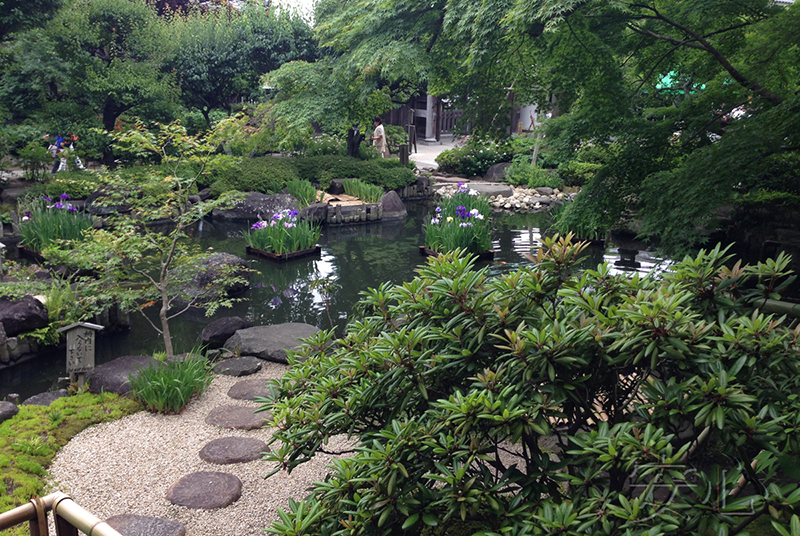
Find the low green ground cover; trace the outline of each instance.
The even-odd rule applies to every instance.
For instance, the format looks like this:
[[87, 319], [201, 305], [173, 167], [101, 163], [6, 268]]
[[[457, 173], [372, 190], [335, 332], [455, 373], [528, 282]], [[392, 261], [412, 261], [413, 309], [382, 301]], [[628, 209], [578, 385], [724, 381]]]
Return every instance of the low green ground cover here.
[[[0, 424], [0, 512], [4, 512], [27, 502], [33, 496], [40, 496], [46, 493], [46, 471], [59, 449], [78, 433], [91, 425], [115, 420], [142, 410], [142, 405], [130, 399], [107, 393], [97, 395], [87, 393], [59, 399], [48, 406], [22, 405], [16, 416]], [[7, 532], [13, 536], [27, 534], [27, 525]]]

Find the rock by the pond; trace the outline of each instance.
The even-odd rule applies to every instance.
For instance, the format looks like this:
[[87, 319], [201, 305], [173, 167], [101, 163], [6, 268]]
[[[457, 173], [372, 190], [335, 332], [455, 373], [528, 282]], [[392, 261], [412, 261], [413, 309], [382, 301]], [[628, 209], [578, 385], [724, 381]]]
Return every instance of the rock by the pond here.
[[470, 182], [468, 186], [470, 190], [475, 190], [481, 195], [488, 197], [501, 195], [505, 197], [509, 197], [513, 195], [513, 190], [510, 185], [491, 183], [482, 183]]
[[313, 203], [302, 209], [299, 214], [299, 218], [312, 222], [324, 222], [327, 220], [329, 204], [327, 203]]
[[237, 331], [232, 337], [225, 342], [224, 347], [242, 354], [255, 356], [261, 359], [283, 363], [287, 363], [286, 350], [296, 348], [301, 344], [300, 340], [308, 337], [320, 331], [317, 327], [302, 323], [285, 323], [268, 326], [257, 326]]
[[139, 370], [152, 366], [159, 365], [159, 361], [149, 356], [123, 356], [99, 366], [87, 374], [90, 391], [94, 393], [105, 392], [113, 392], [124, 396], [130, 392], [130, 385], [129, 376], [138, 374]]
[[345, 193], [344, 185], [344, 181], [351, 180], [346, 178], [342, 179], [343, 178], [336, 178], [331, 180], [331, 184], [327, 192], [333, 195], [341, 195]]
[[220, 465], [224, 465], [238, 463], [244, 463], [260, 459], [263, 453], [268, 452], [269, 448], [266, 443], [256, 438], [238, 437], [227, 437], [214, 440], [205, 445], [199, 453], [199, 457], [204, 461]]
[[242, 481], [234, 475], [222, 472], [201, 471], [184, 476], [171, 486], [167, 492], [167, 500], [173, 504], [194, 509], [209, 509], [222, 508], [230, 505], [240, 498], [242, 490]]
[[262, 379], [251, 379], [247, 380], [242, 380], [233, 385], [226, 394], [231, 398], [241, 400], [253, 400], [257, 397], [268, 398], [272, 398], [275, 393], [274, 388], [268, 384], [268, 380]]
[[244, 356], [239, 358], [226, 359], [216, 364], [214, 368], [214, 373], [237, 377], [252, 375], [261, 370], [263, 361], [253, 356]]
[[175, 521], [146, 516], [129, 514], [123, 514], [110, 517], [106, 519], [106, 523], [113, 528], [123, 536], [185, 536], [186, 532], [185, 527], [180, 523]]
[[220, 348], [228, 338], [234, 335], [237, 330], [252, 327], [252, 323], [237, 316], [221, 318], [208, 324], [201, 332], [201, 343], [211, 349]]
[[188, 296], [201, 299], [224, 295], [235, 295], [245, 290], [247, 285], [243, 283], [228, 285], [221, 284], [219, 279], [233, 276], [249, 278], [248, 265], [243, 259], [229, 253], [219, 252], [202, 258], [194, 269], [195, 273], [190, 284], [183, 290]]
[[11, 402], [3, 401], [0, 404], [0, 423], [11, 418], [17, 414], [19, 410], [17, 406]]
[[407, 211], [405, 206], [399, 195], [393, 189], [383, 195], [380, 202], [382, 211], [382, 220], [397, 219], [405, 219], [407, 216]]
[[44, 392], [25, 399], [22, 403], [22, 405], [28, 405], [49, 406], [54, 401], [58, 399], [68, 397], [69, 395], [67, 389], [58, 389], [60, 390]]
[[536, 192], [544, 196], [550, 196], [554, 195], [555, 192], [553, 188], [547, 187], [538, 187], [534, 189], [536, 190]]
[[295, 210], [299, 210], [296, 199], [292, 196], [288, 194], [266, 194], [255, 192], [251, 192], [246, 194], [244, 198], [236, 202], [232, 208], [224, 210], [217, 209], [213, 210], [212, 215], [213, 219], [218, 219], [232, 221], [246, 221], [255, 222], [260, 215], [263, 219], [268, 219], [275, 213], [285, 209]]
[[212, 410], [205, 419], [206, 424], [223, 428], [228, 429], [251, 430], [263, 427], [267, 422], [269, 416], [268, 412], [255, 413], [256, 408], [249, 406], [237, 406], [230, 405], [226, 406], [220, 406]]
[[502, 162], [493, 165], [488, 169], [482, 180], [488, 182], [502, 182], [506, 175], [509, 167], [511, 167], [511, 163], [507, 162]]
[[40, 301], [29, 295], [16, 299], [12, 299], [8, 297], [0, 297], [0, 321], [3, 325], [4, 330], [7, 337], [13, 337], [19, 334], [35, 330], [47, 326], [49, 322], [49, 318], [47, 309]]

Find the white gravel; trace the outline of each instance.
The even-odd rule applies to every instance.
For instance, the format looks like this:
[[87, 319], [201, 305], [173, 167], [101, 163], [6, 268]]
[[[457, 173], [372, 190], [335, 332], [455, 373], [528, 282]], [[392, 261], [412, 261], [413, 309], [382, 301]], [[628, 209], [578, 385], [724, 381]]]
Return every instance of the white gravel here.
[[[264, 477], [272, 470], [274, 464], [258, 460], [247, 463], [224, 465], [209, 464], [200, 459], [198, 453], [209, 442], [220, 437], [237, 436], [255, 437], [269, 443], [273, 428], [248, 431], [225, 430], [205, 424], [204, 419], [211, 410], [220, 405], [248, 405], [258, 407], [255, 403], [230, 399], [226, 393], [233, 384], [243, 379], [219, 375], [200, 398], [192, 401], [180, 415], [166, 416], [142, 412], [115, 421], [94, 426], [75, 436], [58, 454], [50, 469], [51, 488], [69, 494], [78, 504], [102, 519], [121, 514], [137, 514], [177, 521], [185, 525], [188, 536], [262, 535], [271, 522], [278, 519], [277, 507], [288, 509], [288, 499], [300, 500], [307, 495], [312, 482], [322, 480], [333, 456], [320, 454], [313, 460], [295, 469], [291, 475], [281, 471], [265, 481]], [[211, 510], [196, 510], [173, 505], [165, 499], [168, 488], [183, 476], [196, 471], [224, 471], [238, 476], [243, 484], [242, 498], [226, 508]], [[245, 378], [279, 378], [286, 370], [287, 366], [266, 362], [263, 371]], [[326, 450], [337, 451], [348, 448], [344, 438], [336, 438], [327, 445]]]

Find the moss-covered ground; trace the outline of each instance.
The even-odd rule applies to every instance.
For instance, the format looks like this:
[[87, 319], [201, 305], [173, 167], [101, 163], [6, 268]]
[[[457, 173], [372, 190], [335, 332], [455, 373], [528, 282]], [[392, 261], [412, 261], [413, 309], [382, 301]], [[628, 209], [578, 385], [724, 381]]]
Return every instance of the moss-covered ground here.
[[[78, 433], [91, 425], [114, 420], [141, 410], [142, 406], [137, 402], [128, 398], [106, 393], [97, 395], [87, 393], [55, 400], [50, 406], [21, 405], [16, 416], [0, 424], [0, 512], [4, 512], [29, 501], [31, 497], [43, 495], [45, 491], [47, 470], [59, 449]], [[9, 536], [28, 534], [27, 524], [2, 533]]]

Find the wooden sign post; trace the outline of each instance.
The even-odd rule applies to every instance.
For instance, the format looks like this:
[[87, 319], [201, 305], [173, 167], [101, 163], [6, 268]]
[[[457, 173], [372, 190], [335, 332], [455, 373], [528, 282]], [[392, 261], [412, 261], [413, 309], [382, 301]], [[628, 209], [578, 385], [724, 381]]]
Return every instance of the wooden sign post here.
[[100, 325], [83, 322], [78, 322], [57, 330], [57, 333], [66, 332], [66, 370], [69, 375], [71, 384], [77, 382], [79, 387], [83, 387], [85, 380], [85, 373], [95, 369], [95, 332], [104, 329]]

